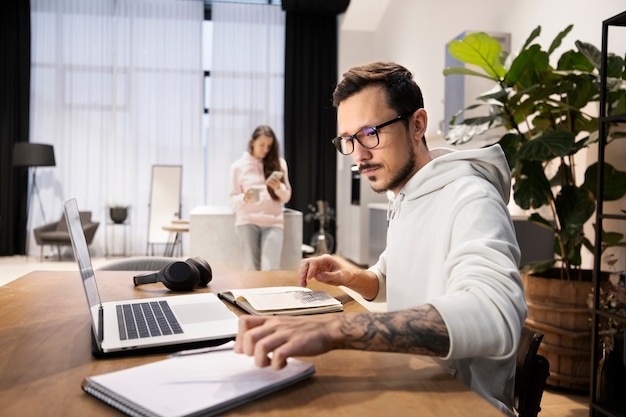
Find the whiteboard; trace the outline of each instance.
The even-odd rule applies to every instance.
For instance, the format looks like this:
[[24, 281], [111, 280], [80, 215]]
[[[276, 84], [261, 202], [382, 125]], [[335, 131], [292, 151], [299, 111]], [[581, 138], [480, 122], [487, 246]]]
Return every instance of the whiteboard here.
[[167, 244], [170, 234], [161, 227], [171, 223], [173, 219], [180, 219], [181, 209], [182, 165], [153, 165], [149, 209], [148, 240], [148, 245], [159, 244]]

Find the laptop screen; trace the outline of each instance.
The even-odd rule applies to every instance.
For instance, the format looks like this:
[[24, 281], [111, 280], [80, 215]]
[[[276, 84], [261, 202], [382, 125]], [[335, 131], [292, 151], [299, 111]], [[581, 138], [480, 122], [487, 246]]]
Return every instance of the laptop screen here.
[[70, 199], [65, 204], [65, 215], [72, 243], [73, 249], [82, 279], [83, 285], [92, 316], [94, 325], [94, 331], [97, 332], [99, 341], [101, 335], [99, 326], [95, 323], [101, 324], [97, 313], [98, 309], [93, 308], [101, 306], [101, 300], [98, 289], [86, 239], [83, 230], [78, 207], [75, 199]]

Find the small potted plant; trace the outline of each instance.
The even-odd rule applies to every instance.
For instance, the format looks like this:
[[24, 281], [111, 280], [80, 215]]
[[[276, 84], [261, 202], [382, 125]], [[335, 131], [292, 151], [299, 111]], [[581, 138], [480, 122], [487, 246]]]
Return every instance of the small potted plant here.
[[[625, 324], [610, 318], [600, 318], [598, 331], [600, 347], [598, 346], [600, 352], [597, 373], [596, 398], [602, 401], [611, 401], [621, 398], [626, 387], [626, 353], [624, 349], [624, 339], [626, 335]], [[614, 266], [617, 260], [613, 254], [609, 254], [602, 260], [609, 265], [609, 269], [613, 269], [609, 274], [609, 278], [605, 281], [600, 289], [599, 300], [599, 310], [613, 314], [626, 314], [626, 276], [623, 271], [615, 271]], [[594, 294], [592, 290], [588, 295], [587, 303], [589, 310], [593, 311]]]
[[123, 224], [126, 220], [128, 216], [128, 212], [129, 206], [117, 205], [112, 205], [109, 209], [109, 213], [110, 217], [114, 224]]
[[329, 206], [328, 202], [321, 200], [317, 200], [316, 205], [310, 204], [308, 206], [309, 212], [304, 217], [305, 221], [318, 221], [319, 225], [319, 230], [315, 232], [311, 239], [311, 246], [315, 249], [314, 256], [316, 256], [328, 253], [332, 253], [334, 249], [334, 237], [327, 231], [326, 226], [335, 218], [335, 211]]

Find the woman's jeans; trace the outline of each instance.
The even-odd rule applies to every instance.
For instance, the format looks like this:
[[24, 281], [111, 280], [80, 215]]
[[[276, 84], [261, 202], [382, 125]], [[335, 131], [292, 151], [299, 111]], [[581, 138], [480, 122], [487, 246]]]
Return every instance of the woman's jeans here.
[[245, 271], [260, 270], [276, 270], [280, 269], [280, 265], [284, 233], [283, 228], [275, 227], [262, 227], [251, 224], [236, 226], [236, 233], [242, 245], [244, 263], [243, 267]]

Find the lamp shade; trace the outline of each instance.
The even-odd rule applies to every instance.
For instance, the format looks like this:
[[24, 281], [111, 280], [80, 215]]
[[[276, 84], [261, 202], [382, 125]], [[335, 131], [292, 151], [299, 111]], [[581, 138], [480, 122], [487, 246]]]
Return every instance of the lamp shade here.
[[14, 144], [13, 153], [13, 166], [31, 166], [35, 167], [42, 166], [55, 166], [55, 159], [53, 145], [24, 142], [19, 142]]

